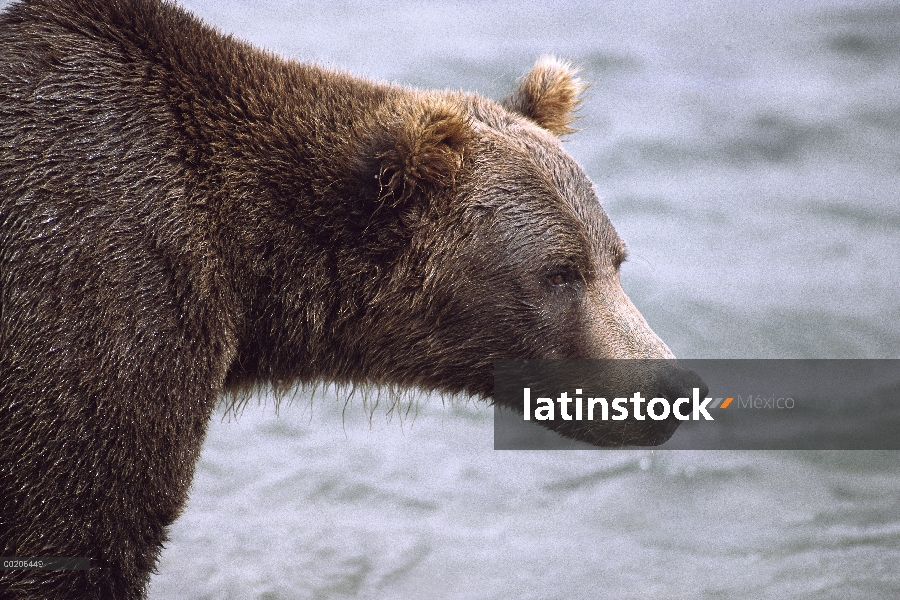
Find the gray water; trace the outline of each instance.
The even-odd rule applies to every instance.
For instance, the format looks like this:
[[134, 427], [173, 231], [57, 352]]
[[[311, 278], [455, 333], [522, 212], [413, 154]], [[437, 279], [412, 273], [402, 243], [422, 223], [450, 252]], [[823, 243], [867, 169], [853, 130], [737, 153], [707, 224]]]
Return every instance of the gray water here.
[[[567, 148], [589, 173], [632, 257], [623, 267], [623, 285], [649, 322], [678, 356], [696, 358], [900, 358], [900, 7], [887, 3], [821, 1], [783, 2], [458, 2], [445, 4], [190, 0], [182, 4], [226, 31], [281, 54], [412, 86], [462, 89], [502, 98], [541, 53], [553, 52], [578, 64], [592, 85]], [[151, 599], [205, 598], [768, 598], [863, 599], [900, 597], [900, 470], [897, 453], [831, 452], [494, 452], [490, 408], [478, 404], [423, 398], [394, 412], [361, 399], [327, 389], [311, 401], [306, 391], [276, 412], [272, 399], [257, 397], [236, 420], [219, 413], [210, 429], [187, 508], [175, 525], [151, 586]]]

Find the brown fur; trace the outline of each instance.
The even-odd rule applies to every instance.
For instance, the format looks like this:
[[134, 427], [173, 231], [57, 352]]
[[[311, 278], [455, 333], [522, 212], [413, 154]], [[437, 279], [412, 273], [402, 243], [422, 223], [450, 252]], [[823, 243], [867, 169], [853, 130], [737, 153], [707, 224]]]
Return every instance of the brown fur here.
[[[7, 598], [140, 598], [170, 525], [183, 506], [211, 412], [218, 397], [265, 383], [281, 388], [315, 381], [408, 387], [491, 396], [493, 360], [500, 358], [672, 357], [622, 292], [617, 271], [625, 251], [583, 172], [563, 151], [555, 135], [566, 132], [582, 86], [560, 62], [542, 60], [503, 106], [473, 95], [419, 91], [389, 86], [278, 58], [218, 33], [174, 5], [153, 0], [30, 0], [13, 4], [0, 18], [0, 556], [89, 556], [93, 569], [85, 572], [7, 572], [0, 574], [0, 596]], [[621, 426], [619, 440], [656, 444], [672, 432]], [[602, 444], [599, 432], [581, 429], [568, 434]]]
[[575, 76], [579, 72], [568, 63], [548, 55], [539, 60], [534, 67], [522, 80], [518, 89], [502, 101], [503, 106], [509, 110], [526, 116], [542, 127], [557, 135], [573, 134], [574, 130], [570, 125], [575, 119], [574, 112], [580, 102], [587, 85]]
[[446, 98], [413, 97], [401, 115], [368, 136], [371, 146], [365, 151], [364, 156], [373, 156], [382, 163], [377, 177], [381, 191], [380, 197], [393, 206], [412, 197], [420, 185], [435, 185], [452, 186], [455, 175], [461, 165], [466, 146], [471, 142], [473, 135], [467, 118], [458, 105]]

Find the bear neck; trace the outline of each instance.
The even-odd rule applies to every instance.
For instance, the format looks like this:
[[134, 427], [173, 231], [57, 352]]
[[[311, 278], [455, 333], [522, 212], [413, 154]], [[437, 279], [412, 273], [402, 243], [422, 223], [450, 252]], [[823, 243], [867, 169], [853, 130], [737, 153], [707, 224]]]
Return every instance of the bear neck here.
[[[168, 47], [157, 54], [169, 58], [163, 66], [167, 101], [179, 124], [187, 203], [201, 204], [208, 215], [210, 261], [223, 273], [239, 273], [240, 277], [225, 277], [235, 289], [219, 295], [234, 298], [228, 320], [234, 324], [237, 352], [227, 383], [232, 389], [265, 381], [283, 387], [324, 375], [335, 380], [360, 378], [366, 340], [356, 334], [370, 298], [376, 295], [386, 252], [384, 238], [368, 245], [364, 240], [375, 204], [367, 201], [352, 173], [358, 166], [355, 154], [362, 138], [406, 90], [378, 84], [314, 66], [288, 61], [225, 38], [196, 21], [180, 19], [170, 27], [163, 18], [155, 43]], [[374, 244], [382, 254], [372, 257]], [[175, 25], [187, 31], [170, 31]]]

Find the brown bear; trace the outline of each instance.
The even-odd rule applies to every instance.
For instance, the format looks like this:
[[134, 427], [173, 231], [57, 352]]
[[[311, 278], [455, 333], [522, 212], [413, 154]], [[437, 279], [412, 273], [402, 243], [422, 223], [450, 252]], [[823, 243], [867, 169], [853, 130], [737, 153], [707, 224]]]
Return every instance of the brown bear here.
[[[583, 87], [570, 67], [552, 58], [541, 59], [511, 95], [499, 104], [472, 94], [424, 91], [383, 84], [280, 58], [221, 34], [173, 4], [157, 0], [22, 0], [0, 16], [0, 557], [89, 557], [90, 570], [0, 571], [0, 596], [7, 598], [141, 598], [167, 532], [184, 504], [208, 421], [218, 397], [266, 382], [279, 388], [316, 381], [414, 387], [491, 397], [493, 360], [502, 358], [672, 358], [618, 285], [618, 269], [626, 252], [584, 173], [561, 148], [559, 136], [568, 132]], [[671, 434], [675, 421], [639, 426], [615, 423], [627, 443], [658, 444]], [[675, 366], [655, 379], [667, 397], [699, 384]], [[604, 438], [587, 428], [570, 434], [599, 444]]]

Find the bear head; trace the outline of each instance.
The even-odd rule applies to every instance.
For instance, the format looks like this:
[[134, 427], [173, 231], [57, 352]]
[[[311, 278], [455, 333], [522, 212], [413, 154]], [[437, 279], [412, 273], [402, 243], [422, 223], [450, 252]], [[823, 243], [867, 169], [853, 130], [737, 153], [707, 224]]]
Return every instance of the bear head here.
[[[303, 335], [295, 336], [297, 352], [311, 374], [342, 382], [406, 386], [491, 397], [495, 359], [634, 359], [648, 362], [613, 377], [625, 388], [637, 384], [671, 400], [688, 394], [691, 386], [705, 387], [694, 374], [678, 368], [667, 345], [654, 333], [622, 289], [618, 274], [627, 250], [602, 207], [589, 177], [562, 147], [560, 136], [572, 132], [573, 115], [585, 87], [572, 67], [550, 56], [539, 60], [514, 92], [499, 103], [471, 94], [392, 89], [394, 94], [354, 129], [349, 160], [340, 163], [340, 181], [330, 186], [336, 204], [318, 209], [340, 240], [328, 243], [342, 255], [332, 260], [331, 275], [317, 278], [335, 289], [307, 296], [336, 298], [335, 303], [316, 312], [299, 287], [320, 285], [316, 282], [282, 286], [300, 322], [308, 324]], [[674, 419], [649, 423], [599, 423], [598, 427], [559, 432], [597, 444], [659, 444], [670, 436], [679, 422]], [[309, 352], [310, 345], [324, 348], [322, 353]], [[263, 346], [285, 347], [284, 340]]]

